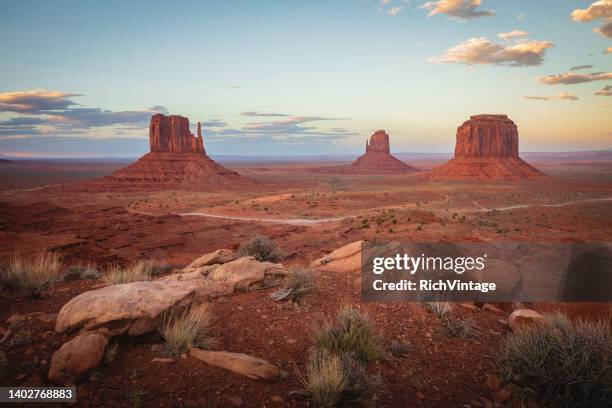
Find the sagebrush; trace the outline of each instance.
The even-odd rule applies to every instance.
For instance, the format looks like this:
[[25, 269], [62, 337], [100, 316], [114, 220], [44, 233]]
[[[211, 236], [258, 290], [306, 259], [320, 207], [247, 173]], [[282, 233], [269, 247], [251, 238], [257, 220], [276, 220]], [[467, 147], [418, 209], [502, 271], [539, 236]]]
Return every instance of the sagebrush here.
[[10, 291], [14, 291], [20, 294], [36, 297], [49, 288], [52, 283], [58, 280], [62, 262], [59, 254], [52, 252], [44, 252], [35, 256], [29, 257], [24, 257], [18, 254], [14, 254], [11, 258], [2, 275], [1, 280], [3, 286]]

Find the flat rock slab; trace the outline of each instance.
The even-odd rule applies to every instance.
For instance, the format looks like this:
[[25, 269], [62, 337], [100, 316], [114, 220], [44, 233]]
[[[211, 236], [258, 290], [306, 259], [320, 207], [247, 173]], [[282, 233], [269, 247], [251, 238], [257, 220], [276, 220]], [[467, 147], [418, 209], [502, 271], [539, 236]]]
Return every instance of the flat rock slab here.
[[253, 379], [259, 380], [274, 381], [284, 378], [285, 373], [275, 365], [263, 359], [255, 357], [242, 353], [236, 353], [220, 351], [210, 351], [194, 348], [190, 348], [189, 353], [191, 356], [208, 364], [226, 369], [235, 373], [243, 375]]

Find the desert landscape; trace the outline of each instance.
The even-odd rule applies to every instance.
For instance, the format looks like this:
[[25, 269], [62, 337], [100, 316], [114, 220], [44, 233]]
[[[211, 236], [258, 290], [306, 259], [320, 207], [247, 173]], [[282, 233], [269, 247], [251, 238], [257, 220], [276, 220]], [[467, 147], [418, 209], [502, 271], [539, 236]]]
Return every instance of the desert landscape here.
[[[609, 157], [595, 161], [552, 160], [529, 166], [530, 178], [520, 169], [504, 166], [513, 175], [454, 170], [460, 177], [441, 178], [438, 174], [450, 164], [419, 162], [419, 171], [398, 169], [394, 160], [387, 172], [348, 171], [351, 165], [330, 166], [319, 163], [246, 163], [219, 165], [206, 156], [203, 148], [184, 142], [193, 138], [188, 125], [159, 134], [156, 123], [167, 118], [156, 114], [151, 121], [150, 154], [125, 168], [119, 163], [4, 162], [3, 174], [20, 171], [20, 179], [5, 178], [0, 200], [2, 259], [8, 264], [16, 252], [29, 259], [45, 251], [62, 255], [57, 279], [33, 298], [8, 293], [0, 300], [2, 345], [5, 361], [1, 385], [37, 386], [65, 382], [78, 384], [78, 399], [83, 405], [160, 406], [301, 406], [311, 404], [301, 379], [306, 373], [310, 353], [316, 346], [316, 328], [347, 306], [368, 316], [380, 339], [380, 354], [364, 365], [368, 376], [376, 383], [360, 403], [384, 406], [486, 406], [516, 404], [525, 397], [505, 383], [494, 360], [505, 337], [512, 333], [509, 317], [517, 305], [460, 303], [447, 313], [419, 303], [361, 303], [359, 241], [448, 242], [606, 242], [612, 232], [612, 162]], [[246, 374], [218, 363], [203, 364], [192, 351], [168, 354], [157, 326], [163, 310], [183, 304], [201, 291], [215, 308], [209, 335], [215, 340], [211, 349], [239, 353], [264, 360], [273, 370]], [[459, 130], [456, 152], [471, 151], [494, 169], [503, 159], [490, 146], [518, 155], [518, 132], [506, 132], [494, 122], [489, 122], [479, 145], [474, 146]], [[313, 289], [290, 301], [273, 300], [285, 274], [311, 267]], [[189, 275], [241, 262], [225, 273], [240, 273], [232, 288], [197, 286]], [[607, 304], [544, 304], [531, 306], [542, 313], [558, 308], [573, 316], [601, 319], [610, 308]], [[113, 267], [127, 268], [146, 261], [157, 269], [141, 283], [113, 285], [108, 276]], [[238, 257], [246, 242], [262, 238], [279, 253], [269, 257], [278, 264]], [[440, 317], [450, 312], [455, 320], [470, 322], [470, 335], [447, 333]], [[166, 295], [148, 291], [153, 282], [177, 284], [177, 280], [189, 287], [172, 286]], [[137, 330], [140, 312], [158, 323]], [[586, 181], [580, 169], [586, 166], [602, 176]], [[96, 335], [103, 340], [75, 344], [73, 339]], [[146, 285], [115, 294], [114, 286]], [[78, 358], [61, 357], [72, 347]], [[80, 181], [85, 168], [93, 180]]]
[[0, 15], [0, 207], [0, 406], [153, 407], [260, 407], [608, 408], [612, 406], [612, 170], [611, 59], [612, 0], [512, 2], [497, 0], [238, 1], [67, 1], [5, 0]]

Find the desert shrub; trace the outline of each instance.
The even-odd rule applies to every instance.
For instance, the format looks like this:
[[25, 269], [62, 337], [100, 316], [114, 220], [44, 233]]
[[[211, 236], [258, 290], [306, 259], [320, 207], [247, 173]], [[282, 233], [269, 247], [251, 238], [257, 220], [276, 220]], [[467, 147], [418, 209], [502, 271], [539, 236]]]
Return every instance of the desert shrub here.
[[177, 356], [186, 351], [191, 346], [195, 346], [203, 348], [208, 348], [212, 346], [213, 340], [209, 335], [210, 328], [213, 316], [213, 309], [211, 304], [206, 302], [195, 302], [181, 313], [170, 312], [164, 316], [160, 329], [161, 334], [165, 342], [168, 353], [174, 356]]
[[342, 361], [341, 357], [326, 350], [320, 350], [311, 354], [307, 367], [306, 375], [304, 376], [298, 373], [298, 377], [315, 405], [322, 408], [335, 407], [340, 401], [348, 386], [348, 373]]
[[462, 318], [455, 318], [450, 316], [446, 316], [440, 320], [442, 324], [438, 330], [440, 334], [451, 337], [460, 337], [468, 339], [475, 338], [480, 334], [479, 330], [472, 321]]
[[172, 270], [173, 266], [169, 264], [162, 261], [156, 260], [147, 260], [145, 261], [140, 261], [143, 263], [143, 267], [149, 275], [153, 276], [157, 276], [168, 272]]
[[238, 252], [239, 256], [252, 256], [257, 260], [262, 262], [265, 261], [276, 262], [281, 256], [281, 252], [273, 242], [268, 238], [264, 236], [257, 236], [239, 245]]
[[440, 319], [447, 317], [452, 312], [454, 308], [454, 304], [451, 302], [445, 301], [440, 298], [432, 301], [425, 302], [425, 306], [436, 315]]
[[328, 351], [342, 355], [345, 354], [353, 354], [355, 358], [361, 361], [371, 361], [380, 357], [382, 353], [380, 336], [376, 333], [375, 328], [370, 321], [368, 316], [349, 306], [342, 308], [336, 317], [335, 321], [328, 322], [317, 328], [315, 332], [315, 343], [319, 349]]
[[70, 265], [64, 275], [62, 280], [67, 281], [82, 279], [94, 280], [98, 279], [101, 275], [96, 266], [90, 262], [91, 263], [86, 264]]
[[563, 315], [555, 314], [545, 316], [540, 324], [526, 327], [509, 335], [504, 341], [497, 359], [498, 365], [505, 380], [533, 390], [542, 404], [558, 407], [612, 407], [612, 338], [609, 321], [587, 322], [578, 320], [573, 322]]
[[52, 283], [58, 279], [58, 273], [61, 266], [61, 259], [58, 254], [51, 252], [44, 252], [36, 256], [25, 258], [17, 254], [13, 255], [1, 279], [2, 284], [6, 289], [17, 292], [24, 295], [35, 297], [39, 296], [43, 291], [47, 290]]
[[105, 272], [103, 276], [104, 281], [111, 284], [118, 284], [151, 280], [151, 272], [144, 262], [141, 261], [126, 267], [121, 267], [120, 265], [116, 264], [111, 265]]
[[307, 268], [292, 268], [286, 278], [284, 286], [280, 289], [271, 294], [271, 298], [276, 301], [284, 300], [285, 299], [296, 300], [306, 294], [311, 292], [317, 288], [314, 281], [314, 275], [311, 269]]

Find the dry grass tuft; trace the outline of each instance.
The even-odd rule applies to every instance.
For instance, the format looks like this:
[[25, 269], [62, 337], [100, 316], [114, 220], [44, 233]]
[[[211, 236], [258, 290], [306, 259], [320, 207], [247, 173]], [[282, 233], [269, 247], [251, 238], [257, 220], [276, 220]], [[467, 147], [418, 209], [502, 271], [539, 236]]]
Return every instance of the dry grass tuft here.
[[82, 279], [95, 280], [100, 278], [101, 274], [95, 264], [90, 262], [86, 264], [71, 265], [63, 276], [63, 281], [68, 281]]
[[509, 335], [503, 343], [497, 361], [503, 377], [507, 381], [532, 390], [538, 397], [538, 403], [559, 407], [612, 407], [612, 336], [608, 319], [597, 322], [571, 321], [562, 314], [545, 315], [542, 323], [524, 328]]
[[238, 256], [252, 256], [257, 260], [261, 262], [267, 261], [272, 262], [276, 262], [281, 257], [281, 253], [274, 242], [264, 236], [257, 236], [241, 244], [238, 250]]
[[451, 302], [444, 301], [441, 299], [432, 301], [425, 302], [425, 306], [436, 315], [440, 319], [444, 318], [451, 314], [454, 308], [454, 304]]
[[316, 286], [314, 280], [314, 275], [312, 270], [308, 268], [292, 268], [286, 279], [284, 287], [274, 292], [270, 296], [273, 300], [278, 301], [287, 299], [292, 300], [296, 300], [309, 293], [315, 290]]
[[21, 294], [33, 297], [38, 297], [43, 292], [49, 288], [52, 283], [58, 280], [58, 275], [61, 264], [61, 258], [57, 253], [49, 252], [44, 252], [36, 256], [25, 258], [17, 254], [13, 255], [1, 279], [3, 286], [10, 291], [15, 291]]
[[144, 267], [149, 275], [153, 276], [157, 276], [168, 272], [172, 270], [173, 266], [169, 264], [162, 261], [156, 260], [146, 260], [144, 261], [140, 261], [144, 264], [143, 268]]
[[210, 348], [214, 342], [209, 333], [213, 317], [213, 308], [211, 304], [206, 302], [194, 302], [192, 305], [181, 313], [169, 312], [162, 320], [160, 331], [166, 345], [167, 350], [171, 355], [176, 356], [187, 351], [190, 346], [196, 346], [202, 348]]
[[335, 321], [326, 323], [317, 329], [315, 333], [315, 343], [320, 350], [326, 350], [341, 355], [352, 354], [358, 360], [363, 362], [375, 360], [381, 357], [382, 353], [381, 340], [370, 320], [368, 316], [349, 306], [342, 308], [336, 317]]
[[324, 408], [333, 407], [339, 404], [343, 394], [348, 388], [348, 379], [349, 375], [344, 364], [339, 356], [326, 350], [313, 352], [309, 360], [305, 377], [298, 372], [298, 376], [302, 384], [316, 406]]
[[111, 284], [119, 284], [151, 280], [151, 270], [147, 266], [145, 262], [141, 261], [125, 267], [115, 264], [109, 267], [105, 272], [103, 276], [104, 281]]

